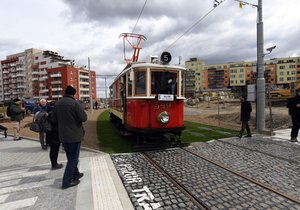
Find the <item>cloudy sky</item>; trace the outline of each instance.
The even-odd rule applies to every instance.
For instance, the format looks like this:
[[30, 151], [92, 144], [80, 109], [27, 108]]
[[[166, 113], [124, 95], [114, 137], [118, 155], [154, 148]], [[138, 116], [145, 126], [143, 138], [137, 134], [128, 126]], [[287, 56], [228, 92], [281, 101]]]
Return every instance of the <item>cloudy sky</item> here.
[[[182, 63], [192, 57], [197, 57], [210, 64], [234, 61], [256, 61], [256, 31], [257, 9], [249, 5], [239, 8], [239, 3], [234, 0], [226, 0], [212, 11], [214, 0], [118, 0], [50, 0], [46, 1], [38, 0], [0, 0], [1, 4], [0, 11], [0, 59], [4, 60], [6, 56], [32, 48], [55, 51], [67, 58], [74, 59], [78, 65], [87, 65], [88, 56], [91, 61], [91, 69], [95, 69], [98, 75], [106, 75], [117, 74], [126, 66], [123, 57], [123, 42], [119, 35], [125, 32], [133, 32], [145, 35], [148, 39], [143, 43], [139, 61], [144, 61], [148, 55], [159, 55], [166, 50], [172, 54], [174, 64], [179, 62], [179, 55], [182, 59]], [[264, 46], [266, 48], [276, 45], [276, 49], [266, 58], [296, 56], [300, 56], [300, 0], [263, 0]], [[99, 77], [97, 87], [99, 96], [104, 97], [104, 80]], [[247, 0], [248, 3], [257, 4], [257, 0]], [[107, 81], [108, 86], [111, 82], [111, 76]], [[140, 15], [144, 5], [144, 12]], [[195, 23], [195, 27], [191, 28]]]

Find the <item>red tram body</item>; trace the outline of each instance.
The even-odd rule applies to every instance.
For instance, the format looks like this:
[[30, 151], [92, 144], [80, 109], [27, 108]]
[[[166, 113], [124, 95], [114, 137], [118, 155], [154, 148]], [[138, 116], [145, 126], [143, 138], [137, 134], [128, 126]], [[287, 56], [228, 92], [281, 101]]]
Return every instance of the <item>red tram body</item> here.
[[147, 138], [153, 135], [163, 135], [166, 133], [171, 133], [179, 135], [184, 128], [184, 124], [183, 120], [184, 116], [184, 87], [183, 85], [185, 68], [178, 66], [164, 65], [157, 63], [135, 62], [127, 65], [123, 71], [118, 76], [110, 87], [110, 118], [119, 121], [125, 129], [133, 133], [140, 134], [146, 136]]

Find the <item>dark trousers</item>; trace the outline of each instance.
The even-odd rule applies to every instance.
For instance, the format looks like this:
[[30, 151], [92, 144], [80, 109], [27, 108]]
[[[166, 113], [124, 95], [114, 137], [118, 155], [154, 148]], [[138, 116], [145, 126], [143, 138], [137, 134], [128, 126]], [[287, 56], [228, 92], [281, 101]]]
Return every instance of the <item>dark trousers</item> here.
[[291, 134], [291, 138], [297, 138], [300, 126], [300, 118], [296, 116], [292, 116], [292, 127]]
[[0, 130], [6, 131], [7, 129], [7, 128], [1, 125], [0, 126]]
[[241, 137], [243, 135], [245, 128], [247, 132], [247, 135], [251, 135], [251, 133], [250, 128], [248, 122], [250, 121], [242, 121], [242, 123], [240, 133]]
[[79, 172], [78, 168], [80, 149], [80, 142], [76, 143], [62, 143], [63, 146], [67, 157], [67, 164], [64, 173], [62, 184], [62, 186], [69, 186], [73, 179], [75, 179], [79, 177]]
[[51, 162], [52, 167], [54, 167], [58, 164], [57, 162], [59, 150], [60, 144], [50, 144], [50, 151], [49, 155]]

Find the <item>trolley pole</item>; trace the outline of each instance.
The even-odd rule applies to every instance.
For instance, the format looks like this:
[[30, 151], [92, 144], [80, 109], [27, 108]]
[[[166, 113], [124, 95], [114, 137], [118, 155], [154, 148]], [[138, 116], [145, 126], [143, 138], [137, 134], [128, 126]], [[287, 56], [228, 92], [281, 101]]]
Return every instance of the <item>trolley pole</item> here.
[[258, 0], [257, 10], [258, 12], [257, 33], [257, 76], [257, 105], [256, 109], [257, 113], [257, 121], [256, 123], [258, 132], [261, 132], [265, 130], [265, 96], [266, 96], [265, 92], [265, 88], [264, 67], [264, 55], [263, 51], [264, 47], [263, 33], [262, 8], [262, 0]]

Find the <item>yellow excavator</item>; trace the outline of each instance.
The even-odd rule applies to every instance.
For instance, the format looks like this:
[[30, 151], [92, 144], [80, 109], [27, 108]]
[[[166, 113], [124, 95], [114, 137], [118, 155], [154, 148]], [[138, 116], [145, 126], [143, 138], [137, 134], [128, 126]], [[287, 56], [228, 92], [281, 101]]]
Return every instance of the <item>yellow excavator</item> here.
[[290, 85], [288, 89], [276, 89], [270, 90], [270, 95], [272, 99], [288, 99], [294, 96], [294, 94], [295, 90], [300, 89], [300, 83], [298, 82], [293, 82], [295, 83], [290, 83]]

